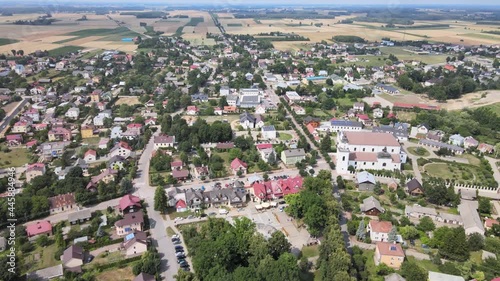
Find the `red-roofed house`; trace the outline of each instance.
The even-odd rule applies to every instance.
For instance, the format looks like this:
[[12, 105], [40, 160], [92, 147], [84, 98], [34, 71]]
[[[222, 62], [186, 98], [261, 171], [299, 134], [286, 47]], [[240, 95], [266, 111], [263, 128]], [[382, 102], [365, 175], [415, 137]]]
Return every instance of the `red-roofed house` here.
[[189, 115], [197, 115], [199, 111], [198, 107], [194, 106], [188, 106], [186, 110], [186, 114]]
[[494, 224], [500, 224], [500, 222], [497, 220], [490, 218], [486, 219], [485, 218], [484, 225], [485, 229], [488, 230], [492, 228]]
[[236, 176], [239, 171], [241, 171], [244, 175], [247, 171], [247, 167], [248, 167], [247, 163], [244, 162], [238, 158], [235, 158], [231, 163], [231, 169]]
[[376, 265], [383, 263], [390, 267], [395, 269], [399, 269], [405, 258], [405, 254], [400, 244], [391, 243], [387, 242], [377, 242], [376, 244], [375, 257], [374, 255]]
[[26, 143], [26, 148], [29, 148], [36, 147], [37, 143], [38, 143], [37, 140], [33, 140]]
[[122, 214], [131, 213], [135, 212], [137, 208], [138, 209], [142, 208], [141, 201], [140, 203], [141, 199], [138, 197], [130, 194], [126, 194], [128, 195], [125, 195], [120, 199], [118, 207], [119, 207], [119, 210]]
[[175, 161], [171, 162], [171, 169], [174, 170], [174, 169], [177, 170], [181, 170], [183, 167], [184, 163], [181, 161]]
[[96, 161], [97, 157], [97, 154], [95, 150], [89, 149], [84, 155], [84, 160], [88, 162], [91, 161]]
[[269, 181], [265, 182], [257, 182], [253, 183], [252, 188], [253, 186], [253, 194], [255, 198], [256, 199], [260, 199], [260, 201], [265, 201], [273, 198], [272, 183]]
[[379, 242], [388, 241], [388, 235], [392, 228], [393, 227], [391, 222], [387, 221], [379, 221], [371, 220], [368, 225], [367, 227], [367, 231], [370, 232], [370, 237], [371, 241], [375, 241]]
[[10, 146], [17, 146], [23, 143], [23, 138], [21, 134], [15, 134], [13, 135], [7, 135], [6, 138], [7, 144]]
[[185, 201], [181, 199], [176, 202], [175, 207], [177, 212], [183, 212], [187, 211], [187, 205]]
[[455, 66], [447, 64], [447, 65], [444, 66], [444, 70], [445, 69], [449, 71], [455, 72], [456, 70]]
[[483, 153], [489, 153], [489, 154], [493, 153], [494, 149], [494, 146], [484, 143], [481, 143], [480, 145], [479, 143], [478, 150], [481, 151]]
[[31, 238], [35, 237], [39, 235], [45, 235], [49, 236], [52, 235], [52, 226], [49, 221], [38, 221], [38, 222], [26, 225], [26, 231], [29, 238]]

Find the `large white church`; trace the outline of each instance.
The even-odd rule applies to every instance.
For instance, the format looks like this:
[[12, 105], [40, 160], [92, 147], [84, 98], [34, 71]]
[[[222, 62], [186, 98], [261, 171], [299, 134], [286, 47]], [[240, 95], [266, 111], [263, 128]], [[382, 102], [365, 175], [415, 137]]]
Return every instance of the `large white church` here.
[[339, 174], [345, 174], [349, 173], [349, 166], [353, 167], [357, 170], [367, 169], [376, 170], [401, 170], [401, 165], [407, 162], [407, 154], [401, 148], [401, 146], [397, 139], [391, 134], [365, 131], [355, 132], [343, 131], [338, 133], [337, 138], [336, 169]]

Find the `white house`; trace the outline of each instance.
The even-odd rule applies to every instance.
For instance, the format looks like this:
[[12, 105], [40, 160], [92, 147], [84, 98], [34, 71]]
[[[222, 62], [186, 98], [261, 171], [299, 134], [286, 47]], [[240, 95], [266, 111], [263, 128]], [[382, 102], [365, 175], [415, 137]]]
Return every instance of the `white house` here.
[[383, 118], [383, 114], [384, 114], [383, 110], [380, 108], [375, 108], [373, 111], [373, 117], [376, 118]]
[[371, 220], [368, 225], [367, 228], [367, 232], [369, 232], [371, 241], [373, 242], [377, 241], [378, 242], [387, 242], [388, 240], [388, 235], [393, 227], [391, 222], [387, 221], [379, 221]]
[[104, 126], [104, 119], [107, 118], [111, 118], [112, 116], [111, 110], [105, 110], [101, 112], [98, 115], [93, 118], [93, 124], [96, 126]]
[[361, 122], [345, 120], [333, 120], [329, 123], [331, 124], [330, 129], [331, 132], [335, 132], [337, 133], [343, 131], [361, 131], [363, 127], [363, 125]]
[[449, 143], [450, 143], [457, 146], [463, 146], [465, 138], [463, 137], [459, 134], [454, 134], [456, 135], [451, 135], [449, 138]]
[[65, 114], [65, 117], [73, 119], [78, 119], [80, 111], [79, 108], [75, 107], [69, 109], [68, 110]]
[[302, 107], [298, 105], [292, 105], [292, 110], [298, 115], [305, 115], [306, 113], [305, 109]]
[[161, 148], [174, 147], [175, 143], [175, 136], [170, 136], [162, 134], [163, 135], [161, 135], [154, 137], [154, 148], [156, 149]]
[[365, 170], [369, 169], [374, 170], [401, 170], [401, 164], [406, 162], [407, 155], [401, 148], [401, 146], [396, 138], [392, 134], [372, 132], [366, 132], [362, 131], [356, 132], [342, 131], [337, 134], [336, 169], [339, 174], [348, 174], [350, 165], [357, 170]]
[[258, 114], [264, 114], [266, 113], [266, 109], [265, 106], [261, 105], [258, 105], [255, 109], [255, 113]]
[[270, 140], [272, 140], [276, 139], [276, 130], [274, 126], [272, 125], [268, 125], [270, 126], [263, 126], [261, 129], [262, 138]]

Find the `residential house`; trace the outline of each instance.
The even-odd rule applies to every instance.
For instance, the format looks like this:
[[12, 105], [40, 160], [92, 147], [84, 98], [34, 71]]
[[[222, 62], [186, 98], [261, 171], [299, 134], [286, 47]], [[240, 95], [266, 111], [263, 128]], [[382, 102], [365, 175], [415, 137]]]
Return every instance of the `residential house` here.
[[52, 235], [52, 226], [50, 222], [46, 220], [42, 221], [39, 221], [32, 223], [26, 225], [26, 231], [28, 238], [32, 238], [37, 237], [40, 235], [45, 235], [49, 236]]
[[411, 195], [415, 196], [420, 195], [422, 195], [424, 192], [423, 188], [420, 182], [415, 178], [413, 178], [413, 179], [406, 183], [406, 192]]
[[249, 129], [260, 128], [264, 126], [264, 123], [260, 115], [256, 115], [254, 116], [251, 114], [247, 112], [240, 114], [240, 125], [245, 129]]
[[261, 104], [261, 97], [257, 95], [251, 94], [246, 94], [248, 95], [243, 95], [241, 96], [238, 104], [240, 108], [254, 108]]
[[224, 114], [229, 114], [236, 113], [238, 112], [238, 108], [235, 106], [224, 106], [223, 111]]
[[494, 146], [493, 146], [485, 143], [481, 143], [480, 145], [479, 143], [478, 150], [483, 153], [487, 153], [490, 154], [494, 152]]
[[376, 108], [374, 109], [373, 110], [373, 117], [376, 118], [383, 118], [384, 112], [381, 108]]
[[374, 127], [372, 128], [372, 132], [383, 133], [387, 133], [391, 134], [400, 141], [408, 141], [408, 127], [403, 123], [397, 123], [393, 125], [395, 126], [387, 125], [382, 125], [378, 127]]
[[110, 138], [113, 139], [120, 139], [122, 138], [122, 134], [123, 132], [121, 126], [116, 126], [111, 129]]
[[142, 135], [143, 129], [143, 125], [138, 123], [131, 123], [127, 125], [127, 129], [126, 131], [122, 133], [122, 137], [132, 140], [137, 138]]
[[198, 115], [199, 111], [199, 108], [196, 106], [188, 106], [186, 110], [186, 114], [189, 115], [193, 116], [194, 115]]
[[500, 221], [498, 220], [496, 220], [492, 218], [486, 218], [484, 222], [484, 227], [486, 230], [490, 230], [494, 225], [499, 225], [500, 223]]
[[471, 136], [469, 136], [464, 138], [464, 142], [463, 144], [466, 149], [473, 148], [477, 147], [479, 144], [479, 142]]
[[381, 242], [388, 241], [388, 235], [392, 228], [393, 227], [391, 222], [387, 221], [381, 221], [371, 220], [368, 225], [367, 228], [367, 232], [370, 232], [370, 237], [371, 241], [376, 242], [374, 241]]
[[379, 83], [375, 87], [375, 89], [377, 89], [385, 93], [392, 94], [392, 95], [399, 94], [400, 92], [398, 89], [392, 86]]
[[[426, 134], [424, 138], [428, 140], [437, 141], [439, 142], [440, 141], [444, 138], [445, 134], [443, 131], [439, 130], [429, 130], [427, 134]], [[420, 138], [422, 137], [418, 137], [416, 138]]]
[[116, 232], [117, 235], [122, 236], [132, 233], [136, 231], [142, 231], [143, 227], [144, 219], [144, 215], [141, 209], [136, 212], [123, 214], [123, 219], [122, 219], [115, 222]]
[[375, 253], [374, 257], [376, 265], [383, 263], [390, 267], [394, 269], [399, 270], [405, 258], [405, 254], [400, 244], [393, 243], [387, 242], [377, 242], [376, 245]]
[[92, 216], [92, 212], [91, 209], [87, 208], [85, 209], [84, 209], [68, 214], [68, 221], [71, 223], [69, 224], [83, 223], [90, 220]]
[[195, 94], [191, 95], [191, 101], [194, 102], [208, 102], [208, 95], [199, 93], [200, 94]]
[[465, 151], [462, 147], [452, 144], [445, 143], [437, 141], [434, 141], [426, 139], [421, 139], [420, 141], [419, 139], [419, 144], [433, 148], [437, 150], [443, 148], [448, 150], [456, 154], [461, 154]]
[[306, 156], [304, 149], [289, 149], [281, 152], [281, 159], [285, 165], [293, 165], [304, 160], [305, 160]]
[[119, 141], [119, 142], [115, 144], [115, 145], [110, 151], [108, 156], [111, 158], [111, 157], [116, 156], [120, 156], [126, 159], [132, 156], [132, 149], [128, 143], [124, 141]]
[[189, 170], [173, 170], [171, 173], [173, 178], [179, 181], [183, 181], [187, 179], [188, 179], [189, 175]]
[[270, 139], [272, 140], [276, 139], [276, 130], [273, 124], [268, 126], [263, 126], [261, 129], [261, 134], [263, 139]]
[[195, 177], [199, 179], [203, 177], [208, 177], [209, 175], [208, 167], [206, 166], [201, 166], [199, 167], [195, 167], [194, 172], [195, 170]]
[[353, 105], [353, 110], [357, 112], [364, 112], [364, 110], [365, 104], [362, 102], [355, 102]]
[[48, 140], [51, 141], [70, 141], [72, 136], [71, 131], [63, 127], [53, 127], [48, 133]]
[[97, 185], [101, 182], [105, 183], [106, 184], [110, 182], [115, 180], [115, 177], [118, 173], [118, 171], [113, 169], [108, 168], [104, 170], [99, 174], [99, 175], [91, 177], [90, 181], [86, 187], [86, 189], [94, 191], [98, 190], [97, 189]]
[[65, 112], [65, 117], [70, 119], [74, 119], [74, 120], [78, 119], [80, 111], [79, 108], [75, 107], [68, 109], [66, 113]]
[[295, 104], [291, 106], [292, 110], [293, 111], [298, 115], [305, 115], [306, 113], [305, 109], [302, 107], [298, 105]]
[[84, 156], [84, 160], [88, 162], [95, 161], [97, 160], [97, 152], [95, 150], [91, 149], [89, 149], [89, 150], [85, 152]]
[[219, 107], [215, 107], [214, 109], [214, 113], [215, 115], [219, 115], [219, 116], [223, 115], [223, 110]]
[[227, 95], [226, 100], [229, 106], [237, 106], [239, 100], [239, 96], [237, 95], [233, 95], [229, 94], [231, 95]]
[[449, 143], [451, 143], [453, 145], [459, 146], [463, 146], [465, 138], [463, 137], [459, 134], [454, 134], [449, 137]]
[[255, 109], [255, 114], [265, 114], [266, 112], [266, 107], [263, 105], [258, 105]]
[[362, 204], [360, 204], [360, 210], [366, 215], [373, 216], [377, 216], [380, 214], [385, 212], [385, 209], [381, 206], [379, 201], [372, 196], [369, 197], [364, 199]]
[[125, 167], [126, 160], [124, 157], [117, 155], [116, 155], [112, 157], [107, 161], [107, 167], [116, 170], [123, 170]]
[[25, 111], [23, 115], [30, 118], [34, 122], [39, 122], [40, 120], [40, 115], [37, 109], [36, 109], [32, 107], [26, 111]]
[[82, 247], [76, 245], [72, 245], [66, 249], [61, 257], [61, 260], [64, 268], [69, 271], [76, 272], [80, 272], [82, 271], [81, 266], [83, 265], [85, 258], [85, 253]]
[[119, 202], [118, 209], [118, 210], [121, 214], [132, 213], [142, 208], [141, 200], [139, 197], [129, 194], [127, 194], [122, 197]]
[[110, 119], [112, 118], [112, 114], [111, 110], [103, 110], [103, 111], [98, 113], [98, 115], [93, 118], [93, 124], [96, 126], [100, 127], [104, 126], [104, 123], [105, 119]]
[[31, 164], [28, 164], [25, 174], [26, 178], [26, 182], [28, 182], [28, 183], [36, 177], [44, 175], [46, 172], [45, 164], [41, 163], [35, 163]]
[[22, 144], [23, 140], [23, 138], [21, 134], [15, 134], [11, 135], [7, 135], [5, 136], [6, 140], [8, 146], [17, 146]]
[[244, 162], [238, 158], [236, 158], [231, 162], [230, 166], [232, 171], [233, 171], [234, 175], [237, 175], [241, 170], [242, 174], [246, 174], [248, 165]]
[[361, 191], [373, 191], [376, 184], [375, 178], [374, 175], [366, 171], [363, 171], [358, 173], [356, 177], [357, 181], [358, 190]]
[[82, 125], [81, 128], [81, 136], [83, 139], [90, 138], [94, 137], [94, 127], [90, 125]]
[[154, 148], [156, 149], [163, 148], [174, 147], [175, 143], [175, 136], [170, 136], [163, 134], [154, 137]]
[[75, 193], [65, 193], [67, 194], [62, 194], [52, 197], [48, 198], [49, 203], [50, 207], [50, 213], [51, 215], [57, 213], [68, 211], [77, 208], [75, 197]]
[[264, 144], [257, 144], [256, 147], [260, 155], [261, 159], [265, 161], [266, 163], [270, 163], [272, 164], [276, 162], [277, 160], [277, 156], [276, 152], [273, 147], [272, 144], [268, 143]]
[[140, 255], [141, 255], [147, 251], [148, 242], [147, 241], [147, 235], [145, 232], [141, 231], [136, 231], [138, 232], [131, 233], [126, 236], [125, 235], [124, 241], [121, 245], [121, 247], [124, 251], [126, 256], [129, 257]]
[[11, 132], [14, 133], [28, 133], [31, 129], [31, 122], [27, 121], [17, 121], [12, 128]]

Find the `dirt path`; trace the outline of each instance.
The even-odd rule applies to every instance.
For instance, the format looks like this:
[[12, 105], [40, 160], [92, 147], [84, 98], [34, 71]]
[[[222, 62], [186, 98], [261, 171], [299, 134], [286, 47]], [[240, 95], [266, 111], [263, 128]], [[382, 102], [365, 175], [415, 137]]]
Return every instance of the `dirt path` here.
[[[472, 108], [479, 107], [496, 103], [500, 103], [500, 90], [486, 90], [488, 91], [483, 91], [467, 94], [463, 96], [459, 99], [453, 100], [449, 100], [445, 103], [439, 104], [441, 108], [449, 110], [459, 110], [465, 108]], [[485, 96], [483, 97], [483, 93]]]

